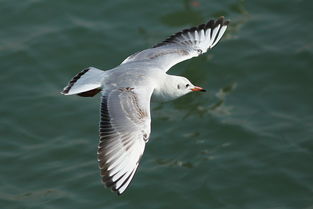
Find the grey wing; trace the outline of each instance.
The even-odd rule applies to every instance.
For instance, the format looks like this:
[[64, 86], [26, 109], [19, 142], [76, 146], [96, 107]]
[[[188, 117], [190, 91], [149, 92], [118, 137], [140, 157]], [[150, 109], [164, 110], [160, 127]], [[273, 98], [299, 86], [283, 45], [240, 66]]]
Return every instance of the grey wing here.
[[150, 100], [153, 89], [149, 90], [142, 88], [128, 88], [113, 89], [107, 96], [102, 96], [101, 110], [100, 133], [100, 142], [98, 148], [98, 159], [102, 180], [105, 185], [115, 191], [119, 194], [123, 193], [130, 183], [134, 175], [139, 164], [140, 159], [144, 151], [145, 145], [149, 138], [150, 132]]
[[171, 36], [162, 42], [156, 45], [152, 48], [141, 51], [134, 54], [125, 59], [122, 64], [128, 63], [136, 61], [146, 61], [153, 62], [166, 72], [174, 65], [185, 60], [198, 56], [204, 53], [209, 49], [215, 46], [221, 38], [227, 28], [229, 21], [225, 21], [223, 16], [215, 20], [211, 20], [204, 24], [188, 29], [186, 29]]

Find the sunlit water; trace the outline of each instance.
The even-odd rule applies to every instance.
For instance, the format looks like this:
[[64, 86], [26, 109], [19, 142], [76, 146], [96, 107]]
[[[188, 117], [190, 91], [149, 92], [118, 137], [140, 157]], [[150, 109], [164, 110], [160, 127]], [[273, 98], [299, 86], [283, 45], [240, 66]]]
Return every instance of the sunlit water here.
[[[1, 81], [0, 128], [1, 137], [0, 146], [0, 208], [147, 208], [292, 209], [313, 209], [313, 154], [313, 82], [312, 59], [313, 51], [311, 2], [303, 0], [253, 1], [230, 0], [226, 1], [125, 1], [57, 1], [25, 0], [21, 1], [1, 1], [0, 36]], [[191, 94], [170, 103], [152, 105], [152, 133], [137, 173], [130, 187], [124, 195], [118, 197], [101, 185], [96, 157], [98, 139], [99, 97], [92, 98], [66, 97], [58, 94], [72, 76], [86, 67], [93, 66], [106, 70], [117, 65], [130, 54], [151, 46], [181, 29], [202, 23], [221, 14], [231, 20], [230, 27], [221, 42], [210, 52], [202, 56], [177, 65], [170, 72], [188, 77], [193, 83], [206, 88], [209, 92]]]

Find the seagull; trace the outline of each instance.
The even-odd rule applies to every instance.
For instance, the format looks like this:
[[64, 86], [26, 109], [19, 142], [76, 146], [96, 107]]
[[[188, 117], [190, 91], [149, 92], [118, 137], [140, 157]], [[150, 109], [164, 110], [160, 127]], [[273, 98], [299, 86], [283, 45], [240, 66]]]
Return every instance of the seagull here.
[[109, 70], [103, 71], [93, 67], [86, 68], [71, 79], [71, 80], [61, 93], [64, 95], [76, 95], [84, 97], [92, 97], [101, 91], [101, 102], [99, 132], [100, 137], [97, 154], [99, 168], [102, 181], [106, 186], [119, 195], [123, 193], [129, 185], [137, 169], [145, 148], [145, 144], [148, 142], [151, 131], [150, 101], [156, 101], [160, 102], [173, 100], [191, 92], [205, 91], [203, 88], [193, 85], [187, 78], [166, 73], [173, 66], [178, 63], [191, 58], [196, 57], [206, 52], [217, 44], [223, 35], [229, 23], [230, 22], [223, 17], [213, 20], [209, 20], [206, 24], [202, 24], [176, 33], [151, 48], [140, 51], [126, 58], [121, 64], [114, 68]]

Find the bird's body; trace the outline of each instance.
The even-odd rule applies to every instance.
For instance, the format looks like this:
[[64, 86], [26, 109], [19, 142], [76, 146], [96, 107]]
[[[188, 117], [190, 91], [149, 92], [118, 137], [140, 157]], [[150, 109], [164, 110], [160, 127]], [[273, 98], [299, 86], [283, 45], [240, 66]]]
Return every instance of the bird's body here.
[[204, 91], [202, 88], [194, 85], [186, 78], [180, 76], [170, 75], [166, 73], [172, 66], [182, 61], [199, 55], [216, 45], [227, 28], [228, 22], [222, 17], [215, 21], [211, 20], [207, 23], [175, 34], [153, 47], [134, 54], [125, 59], [120, 65], [110, 70], [104, 71], [91, 67], [84, 70], [75, 76], [64, 89], [62, 93], [65, 95], [76, 95], [89, 97], [101, 92], [102, 96], [101, 105], [100, 138], [100, 142], [98, 148], [98, 155], [99, 167], [101, 171], [102, 180], [106, 185], [119, 194], [123, 193], [128, 186], [138, 166], [146, 144], [149, 138], [151, 130], [150, 103], [151, 99], [157, 101], [168, 101], [182, 96], [193, 91]]
[[[159, 84], [159, 80], [165, 78], [166, 74], [155, 66], [148, 65], [148, 63], [140, 61], [140, 62], [133, 63], [123, 64], [109, 71], [104, 71], [110, 73], [110, 76], [108, 76], [108, 79], [104, 79], [102, 83], [102, 86], [108, 87], [109, 90], [118, 87], [143, 86], [149, 86], [149, 84], [152, 88], [156, 88]], [[116, 78], [114, 82], [109, 78], [112, 77], [112, 76]]]

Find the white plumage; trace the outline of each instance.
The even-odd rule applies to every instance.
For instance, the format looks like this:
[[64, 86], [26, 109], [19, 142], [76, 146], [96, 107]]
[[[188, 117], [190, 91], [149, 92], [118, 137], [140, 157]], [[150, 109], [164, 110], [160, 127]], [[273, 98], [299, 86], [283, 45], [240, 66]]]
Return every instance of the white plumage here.
[[117, 67], [108, 71], [104, 71], [91, 67], [84, 70], [75, 76], [64, 89], [62, 93], [65, 95], [93, 96], [101, 91], [102, 95], [101, 108], [100, 133], [100, 142], [98, 148], [98, 160], [102, 178], [105, 185], [120, 194], [124, 192], [129, 185], [136, 171], [145, 148], [145, 145], [149, 138], [151, 129], [150, 106], [151, 97], [160, 101], [172, 100], [193, 91], [205, 91], [201, 88], [194, 85], [186, 78], [178, 76], [170, 75], [166, 73], [172, 66], [180, 62], [200, 55], [215, 46], [223, 35], [229, 22], [222, 17], [216, 20], [211, 20], [204, 24], [177, 33], [151, 48], [136, 53], [128, 57]]

